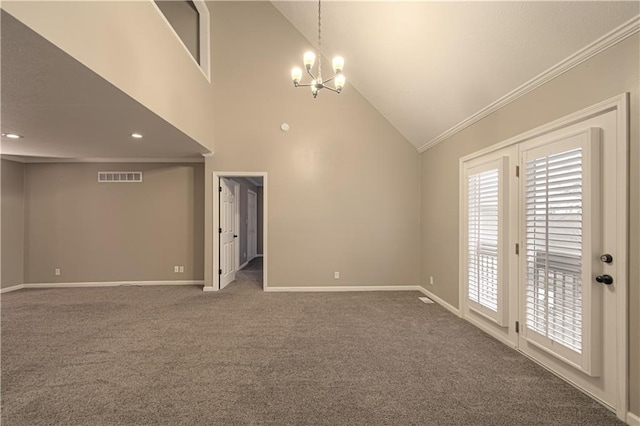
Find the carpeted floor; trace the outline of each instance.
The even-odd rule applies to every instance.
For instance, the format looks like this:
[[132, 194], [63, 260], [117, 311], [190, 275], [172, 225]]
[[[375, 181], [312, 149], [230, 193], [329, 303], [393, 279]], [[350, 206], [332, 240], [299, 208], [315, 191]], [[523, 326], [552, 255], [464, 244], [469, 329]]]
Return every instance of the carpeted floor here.
[[218, 293], [203, 293], [200, 287], [138, 287], [23, 290], [2, 295], [1, 353], [2, 369], [2, 422], [3, 426], [51, 424], [78, 425], [126, 424], [315, 425], [519, 425], [531, 424], [590, 425], [618, 424], [613, 413], [538, 366], [437, 305], [422, 303], [415, 292], [329, 293], [262, 293], [260, 269], [251, 267], [239, 272], [237, 281]]

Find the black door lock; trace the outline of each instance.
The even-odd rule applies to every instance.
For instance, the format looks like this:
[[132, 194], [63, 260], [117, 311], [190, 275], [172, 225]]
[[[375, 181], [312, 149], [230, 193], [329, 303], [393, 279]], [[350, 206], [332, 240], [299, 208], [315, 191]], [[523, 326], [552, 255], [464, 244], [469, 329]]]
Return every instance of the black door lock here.
[[601, 283], [607, 285], [611, 285], [613, 282], [613, 278], [609, 275], [599, 275], [595, 278], [598, 283]]
[[609, 254], [604, 254], [600, 256], [600, 260], [605, 263], [610, 264], [613, 262], [613, 257]]

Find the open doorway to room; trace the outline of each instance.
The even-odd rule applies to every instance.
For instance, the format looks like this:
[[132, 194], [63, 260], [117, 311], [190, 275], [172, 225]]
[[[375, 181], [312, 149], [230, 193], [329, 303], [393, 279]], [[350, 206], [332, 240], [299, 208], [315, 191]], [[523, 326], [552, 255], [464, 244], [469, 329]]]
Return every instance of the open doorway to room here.
[[233, 283], [245, 286], [263, 289], [267, 289], [267, 255], [266, 250], [267, 174], [263, 172], [214, 172], [213, 222], [214, 220], [213, 257], [214, 271], [218, 272], [214, 282], [214, 290], [220, 290]]

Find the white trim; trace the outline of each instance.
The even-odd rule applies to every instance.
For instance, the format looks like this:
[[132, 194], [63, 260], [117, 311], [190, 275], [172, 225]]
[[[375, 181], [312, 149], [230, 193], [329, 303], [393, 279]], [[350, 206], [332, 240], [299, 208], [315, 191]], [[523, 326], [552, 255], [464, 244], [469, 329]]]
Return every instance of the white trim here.
[[627, 412], [626, 417], [626, 423], [630, 426], [640, 426], [640, 416], [638, 416], [630, 412]]
[[491, 114], [496, 111], [573, 68], [589, 59], [640, 31], [640, 15], [638, 15], [598, 39], [530, 80], [456, 125], [418, 148], [418, 152], [423, 152]]
[[234, 265], [236, 273], [240, 268], [240, 253], [241, 239], [247, 237], [242, 235], [240, 231], [241, 221], [241, 186], [239, 182], [232, 180], [234, 187], [235, 218], [235, 236], [236, 240], [234, 244], [235, 244], [235, 263]]
[[432, 300], [446, 309], [458, 317], [461, 317], [460, 310], [429, 291], [420, 286], [416, 286], [418, 290], [424, 294]]
[[543, 363], [539, 360], [533, 357], [525, 352], [516, 349], [517, 352], [560, 379], [582, 392], [587, 396], [599, 403], [605, 408], [609, 410], [614, 413], [616, 413], [616, 410], [605, 402], [594, 395], [590, 393], [584, 388], [569, 378], [560, 374], [556, 371], [552, 369], [547, 365]]
[[238, 267], [237, 271], [239, 271], [246, 267], [250, 261], [248, 261], [250, 260], [246, 261], [241, 265]]
[[616, 249], [618, 260], [616, 264], [616, 278], [618, 289], [617, 312], [618, 316], [616, 320], [618, 362], [618, 389], [617, 414], [620, 419], [624, 419], [629, 403], [629, 353], [628, 318], [629, 270], [628, 266], [629, 258], [628, 250], [630, 237], [628, 233], [629, 221], [629, 152], [631, 143], [629, 129], [629, 93], [624, 93], [616, 103], [617, 113], [617, 155], [616, 162], [617, 166], [616, 183], [616, 188], [625, 188], [624, 195], [616, 197], [616, 221], [617, 225], [616, 236]]
[[[553, 131], [593, 117], [604, 113], [608, 111], [617, 110], [622, 111], [627, 108], [628, 98], [628, 93], [624, 93], [610, 98], [596, 104], [583, 109], [515, 136], [460, 158], [460, 163], [462, 163], [484, 155], [536, 137], [542, 136]], [[624, 134], [628, 136], [628, 131], [624, 130]], [[619, 123], [619, 128], [624, 126]]]
[[0, 294], [2, 294], [19, 290], [24, 288], [24, 284], [20, 284], [18, 285], [12, 286], [0, 289]]
[[125, 281], [103, 282], [83, 282], [61, 283], [27, 283], [20, 285], [2, 289], [2, 293], [23, 289], [56, 288], [90, 287], [106, 287], [129, 286], [178, 286], [201, 285], [205, 284], [203, 280], [184, 280], [180, 281]]
[[402, 286], [330, 286], [288, 287], [284, 287], [272, 286], [264, 290], [271, 292], [358, 292], [381, 291], [420, 291], [418, 286], [404, 285]]
[[628, 308], [627, 304], [628, 284], [628, 187], [628, 181], [629, 165], [627, 161], [630, 141], [628, 125], [629, 109], [629, 93], [624, 93], [558, 119], [461, 158], [460, 163], [479, 157], [488, 153], [544, 135], [558, 129], [572, 125], [610, 111], [617, 111], [617, 164], [621, 165], [617, 168], [616, 183], [618, 188], [627, 188], [624, 196], [617, 197], [616, 213], [617, 217], [617, 245], [616, 249], [617, 257], [615, 273], [618, 299], [616, 325], [617, 332], [618, 374], [618, 392], [616, 412], [618, 418], [623, 419], [628, 409], [628, 347], [627, 332], [629, 326], [627, 322]]
[[262, 229], [263, 237], [263, 255], [265, 260], [263, 266], [263, 290], [267, 292], [268, 286], [268, 259], [267, 255], [268, 239], [268, 172], [246, 172], [224, 171], [213, 171], [212, 174], [212, 237], [212, 251], [213, 263], [212, 286], [204, 286], [203, 291], [216, 291], [220, 290], [219, 283], [219, 234], [217, 231], [219, 227], [219, 180], [221, 177], [234, 178], [245, 177], [249, 176], [254, 177], [262, 177], [263, 181], [263, 195], [262, 199], [263, 207], [263, 225]]
[[111, 157], [107, 158], [43, 158], [23, 156], [6, 155], [2, 154], [1, 158], [6, 160], [13, 161], [25, 164], [52, 163], [204, 163], [204, 158], [197, 157], [177, 158], [115, 158]]
[[397, 286], [324, 286], [294, 287], [286, 287], [272, 286], [264, 290], [270, 292], [357, 292], [380, 291], [415, 291], [420, 292], [455, 315], [460, 317], [460, 313], [459, 310], [444, 300], [418, 285], [399, 285]]
[[149, 0], [180, 44], [186, 52], [188, 56], [198, 68], [210, 84], [211, 82], [211, 69], [210, 46], [210, 14], [206, 4], [205, 0], [192, 0], [198, 12], [199, 18], [199, 54], [200, 64], [193, 56], [164, 14], [157, 5], [154, 0]]
[[[248, 261], [253, 260], [257, 255], [257, 245], [258, 229], [257, 225], [258, 219], [258, 196], [257, 192], [247, 188], [247, 214], [246, 219], [247, 223], [246, 244], [246, 250]], [[254, 255], [249, 257], [249, 249], [250, 251], [248, 220], [251, 213], [249, 207], [249, 200], [252, 193], [255, 198], [255, 213], [256, 227], [255, 232], [256, 236], [255, 245], [255, 250], [252, 254]], [[246, 179], [252, 183], [253, 183], [252, 177]]]

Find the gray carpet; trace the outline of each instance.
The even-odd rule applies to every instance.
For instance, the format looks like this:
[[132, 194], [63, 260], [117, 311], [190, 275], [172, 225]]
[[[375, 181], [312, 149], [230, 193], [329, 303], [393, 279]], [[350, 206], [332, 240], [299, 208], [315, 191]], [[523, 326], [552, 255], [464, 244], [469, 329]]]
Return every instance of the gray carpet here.
[[2, 295], [2, 425], [63, 424], [67, 425], [140, 424], [409, 425], [513, 425], [536, 424], [580, 425], [619, 424], [613, 414], [583, 394], [515, 352], [435, 304], [423, 304], [415, 292], [334, 293], [262, 293], [260, 268], [240, 271], [237, 281], [218, 293], [203, 293], [200, 287], [138, 287], [25, 290]]

